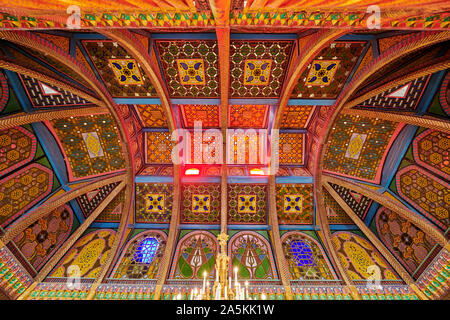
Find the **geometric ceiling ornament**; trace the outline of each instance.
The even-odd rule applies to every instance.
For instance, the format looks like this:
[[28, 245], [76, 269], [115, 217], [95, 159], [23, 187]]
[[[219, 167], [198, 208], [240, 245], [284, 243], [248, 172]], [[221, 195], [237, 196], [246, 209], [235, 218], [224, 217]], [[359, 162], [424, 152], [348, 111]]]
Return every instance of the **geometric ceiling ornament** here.
[[19, 73], [19, 77], [23, 84], [30, 101], [33, 107], [46, 107], [69, 106], [83, 106], [92, 103], [70, 92], [55, 86], [44, 83], [36, 79]]
[[228, 184], [227, 190], [228, 194], [228, 209], [227, 211], [229, 224], [263, 224], [267, 223], [267, 186], [263, 184]]
[[281, 128], [297, 129], [301, 129], [306, 128], [312, 117], [314, 113], [315, 106], [301, 106], [287, 105], [283, 111], [281, 118]]
[[450, 147], [450, 134], [432, 129], [429, 129], [424, 131], [413, 140], [413, 155], [414, 159], [418, 164], [436, 174], [450, 181], [450, 157], [449, 153]]
[[381, 109], [413, 111], [416, 110], [418, 104], [427, 86], [430, 76], [422, 76], [406, 84], [395, 86], [366, 100], [358, 105], [359, 108], [374, 108]]
[[229, 111], [228, 120], [230, 128], [263, 128], [265, 127], [268, 114], [269, 106], [267, 105], [229, 105]]
[[49, 86], [39, 81], [39, 83], [45, 95], [60, 95], [60, 93]]
[[204, 63], [204, 59], [177, 59], [178, 70], [180, 77], [180, 81], [182, 85], [205, 85]]
[[304, 154], [305, 142], [306, 138], [304, 133], [291, 133], [283, 132], [279, 134], [279, 163], [285, 165], [304, 165]]
[[245, 61], [244, 85], [268, 85], [269, 81], [270, 74], [272, 62], [273, 61], [268, 59], [266, 60], [259, 60], [251, 59]]
[[411, 85], [411, 83], [409, 83], [405, 85], [393, 92], [388, 95], [387, 96], [387, 97], [392, 98], [405, 98]]
[[379, 280], [400, 280], [396, 273], [388, 263], [371, 243], [363, 237], [351, 232], [343, 231], [332, 233], [332, 242], [337, 252], [338, 257], [351, 281], [371, 279], [371, 273], [368, 268], [368, 267], [373, 265], [379, 268], [381, 279]]
[[334, 75], [341, 61], [335, 60], [314, 60], [311, 65], [312, 65], [309, 72], [306, 83], [312, 86], [326, 86], [330, 84], [334, 77]]
[[136, 112], [141, 122], [144, 127], [161, 128], [167, 128], [168, 125], [164, 110], [161, 105], [144, 105], [138, 104], [140, 105], [135, 105]]
[[344, 187], [334, 184], [329, 183], [336, 192], [354, 212], [363, 220], [364, 220], [367, 213], [372, 203], [372, 200], [362, 195]]
[[117, 183], [112, 183], [77, 197], [77, 201], [82, 211], [85, 218], [87, 218], [105, 199], [114, 189], [120, 182], [115, 182]]
[[220, 105], [179, 105], [183, 122], [185, 128], [194, 128], [195, 122], [200, 122], [202, 128], [216, 128], [220, 126], [220, 119], [219, 117]]
[[46, 167], [38, 163], [32, 163], [26, 167], [8, 176], [0, 181], [0, 224], [3, 228], [20, 216], [39, 201], [49, 194], [52, 188], [53, 182], [53, 172]]
[[[410, 273], [417, 279], [420, 274], [416, 271], [424, 270], [427, 264], [433, 260], [428, 257], [437, 243], [425, 232], [401, 216], [382, 206], [377, 212], [375, 218], [378, 236], [386, 246]], [[442, 249], [438, 245], [437, 250]]]
[[446, 230], [450, 224], [450, 184], [425, 170], [415, 165], [410, 165], [398, 171], [396, 175], [396, 186], [400, 196], [440, 228]]
[[131, 57], [127, 51], [115, 42], [108, 40], [82, 40], [82, 43], [90, 59], [94, 65], [96, 70], [100, 76], [107, 89], [113, 97], [157, 97], [156, 90], [149, 79], [133, 57]]
[[345, 157], [355, 159], [359, 159], [360, 154], [365, 141], [367, 139], [367, 135], [363, 134], [353, 133], [348, 144], [348, 147], [345, 154]]
[[142, 77], [140, 72], [134, 59], [108, 59], [109, 64], [114, 73], [119, 84], [124, 85], [142, 85], [143, 83]]
[[124, 167], [124, 161], [121, 144], [117, 128], [115, 122], [110, 114], [102, 114], [88, 116], [67, 118], [51, 120], [50, 130], [54, 132], [57, 137], [61, 148], [64, 153], [69, 166], [69, 179], [74, 180], [84, 177], [97, 175], [120, 170]]
[[278, 218], [279, 224], [313, 224], [313, 215], [314, 211], [313, 204], [313, 192], [311, 184], [276, 184], [276, 201]]
[[324, 203], [327, 215], [328, 221], [331, 224], [354, 224], [353, 220], [351, 219], [338, 203], [333, 197], [327, 190], [323, 189], [323, 195]]
[[178, 40], [155, 40], [156, 49], [161, 65], [161, 70], [166, 84], [170, 98], [219, 98], [219, 78], [218, 55], [218, 46], [216, 40], [186, 40], [182, 41]]
[[355, 66], [366, 45], [366, 42], [351, 42], [335, 41], [324, 48], [308, 66], [301, 75], [291, 94], [291, 98], [335, 99], [341, 91]]
[[366, 181], [376, 181], [381, 178], [381, 170], [388, 150], [391, 144], [403, 126], [395, 122], [371, 118], [339, 114], [332, 128], [324, 158], [324, 170], [347, 176], [352, 176], [357, 177]]
[[282, 88], [293, 47], [293, 41], [243, 40], [232, 40], [230, 46], [230, 97], [243, 98], [278, 98], [281, 93]]
[[12, 171], [29, 162], [32, 160], [36, 153], [37, 141], [36, 137], [29, 131], [22, 127], [17, 127], [1, 130], [0, 131], [0, 177], [7, 173]]
[[[441, 85], [439, 93], [439, 100], [442, 107], [442, 108], [446, 114], [450, 116], [450, 72], [447, 72], [447, 74], [444, 79]], [[1, 110], [1, 104], [0, 106], [0, 112]]]
[[120, 222], [122, 214], [123, 207], [125, 199], [125, 189], [123, 189], [106, 207], [98, 216], [95, 220], [95, 222]]

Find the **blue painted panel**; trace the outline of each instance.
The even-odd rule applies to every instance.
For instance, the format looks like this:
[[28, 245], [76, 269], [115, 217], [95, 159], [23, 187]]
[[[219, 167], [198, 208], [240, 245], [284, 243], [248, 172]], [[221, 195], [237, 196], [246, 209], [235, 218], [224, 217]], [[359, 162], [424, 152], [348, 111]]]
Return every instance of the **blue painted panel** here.
[[20, 104], [26, 112], [33, 112], [33, 108], [26, 92], [17, 74], [8, 70], [4, 69], [5, 73], [8, 78], [10, 84]]
[[311, 176], [279, 176], [275, 178], [275, 182], [278, 183], [285, 183], [287, 184], [292, 183], [296, 183], [311, 184], [314, 182], [314, 178]]
[[261, 177], [253, 176], [237, 176], [233, 177], [229, 176], [227, 178], [228, 183], [233, 183], [252, 184], [250, 183], [259, 184], [263, 184], [268, 183], [268, 177], [266, 176]]
[[289, 99], [288, 101], [288, 105], [298, 105], [313, 106], [317, 105], [318, 106], [329, 106], [334, 105], [334, 104], [336, 100], [334, 99], [297, 99], [293, 98], [295, 99]]
[[119, 227], [119, 223], [111, 222], [95, 222], [90, 225], [90, 228], [108, 229], [118, 229]]
[[426, 112], [434, 97], [447, 70], [443, 70], [436, 73], [435, 73], [431, 76], [427, 86], [417, 107], [417, 113], [420, 115], [424, 115]]
[[181, 182], [184, 183], [220, 183], [221, 181], [221, 177], [210, 177], [200, 176], [194, 177], [188, 176], [190, 177], [182, 176], [181, 178]]
[[161, 100], [158, 98], [115, 98], [113, 99], [116, 104], [161, 104]]
[[36, 122], [31, 124], [46, 155], [58, 179], [63, 186], [68, 183], [67, 167], [60, 149], [55, 139], [55, 138], [44, 124], [40, 122]]
[[135, 182], [138, 183], [173, 183], [173, 177], [171, 176], [136, 176], [135, 178]]
[[191, 98], [187, 99], [181, 98], [171, 98], [170, 100], [172, 105], [177, 104], [181, 104], [181, 105], [185, 104], [189, 104], [208, 105], [220, 105], [220, 99], [214, 98], [201, 98], [195, 99]]
[[382, 186], [388, 187], [392, 180], [403, 158], [409, 147], [418, 128], [418, 127], [410, 125], [406, 125], [401, 131], [395, 140], [390, 149], [387, 156], [383, 167], [381, 181]]
[[359, 230], [359, 228], [355, 225], [345, 225], [329, 224], [330, 230], [342, 231], [349, 230]]
[[73, 200], [69, 201], [70, 205], [71, 206], [74, 213], [76, 217], [80, 223], [80, 224], [84, 222], [85, 220], [84, 216], [80, 207], [78, 203], [74, 198]]

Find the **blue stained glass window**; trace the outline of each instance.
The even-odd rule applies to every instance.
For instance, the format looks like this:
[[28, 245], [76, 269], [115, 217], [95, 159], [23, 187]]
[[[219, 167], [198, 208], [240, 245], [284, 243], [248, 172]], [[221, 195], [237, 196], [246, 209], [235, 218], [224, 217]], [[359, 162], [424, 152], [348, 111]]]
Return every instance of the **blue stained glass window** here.
[[159, 243], [158, 243], [157, 239], [153, 238], [146, 238], [140, 242], [135, 252], [134, 256], [134, 260], [139, 263], [142, 263], [149, 264], [152, 262], [158, 248]]
[[315, 261], [313, 253], [309, 245], [306, 243], [300, 240], [293, 240], [289, 243], [291, 248], [291, 253], [295, 261], [296, 265], [300, 267], [303, 266], [315, 266], [317, 265]]

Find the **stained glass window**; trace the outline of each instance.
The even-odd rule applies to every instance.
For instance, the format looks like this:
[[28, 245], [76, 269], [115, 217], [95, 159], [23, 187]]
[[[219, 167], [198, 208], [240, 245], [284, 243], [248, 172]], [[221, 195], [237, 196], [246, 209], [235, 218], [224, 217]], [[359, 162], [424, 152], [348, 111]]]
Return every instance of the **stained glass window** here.
[[291, 276], [292, 280], [315, 280], [334, 279], [334, 276], [319, 244], [314, 240], [308, 236], [299, 232], [291, 232], [286, 235], [283, 238], [282, 244], [284, 253], [286, 258]]
[[157, 240], [154, 238], [147, 238], [143, 240], [142, 240], [140, 244], [138, 246], [134, 255], [134, 260], [139, 263], [142, 263], [149, 264], [152, 262], [157, 250], [159, 244]]
[[301, 240], [294, 240], [289, 243], [293, 257], [297, 266], [315, 266], [317, 265], [314, 258], [313, 253], [309, 245], [303, 241]]
[[160, 262], [164, 252], [166, 243], [166, 237], [164, 233], [159, 231], [150, 231], [139, 234], [129, 242], [120, 260], [119, 266], [117, 268], [114, 272], [114, 278], [131, 279], [155, 279], [158, 273]]

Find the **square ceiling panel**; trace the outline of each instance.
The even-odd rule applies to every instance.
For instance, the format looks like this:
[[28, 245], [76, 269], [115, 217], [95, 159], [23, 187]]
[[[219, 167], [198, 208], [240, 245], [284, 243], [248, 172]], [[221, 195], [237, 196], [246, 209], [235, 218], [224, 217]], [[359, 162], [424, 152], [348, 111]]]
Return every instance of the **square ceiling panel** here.
[[303, 106], [287, 105], [284, 109], [281, 118], [281, 128], [285, 128], [300, 129], [307, 127], [314, 113], [315, 106]]
[[115, 42], [111, 41], [85, 40], [82, 43], [102, 80], [113, 97], [157, 97], [156, 91], [149, 79], [144, 72], [135, 59], [131, 56], [119, 45]]
[[153, 132], [145, 132], [146, 140], [146, 163], [153, 164], [171, 164], [172, 162], [171, 155], [173, 144], [171, 140], [171, 133], [167, 131], [157, 131]]
[[228, 120], [228, 124], [230, 128], [265, 128], [267, 123], [267, 118], [269, 107], [268, 105], [230, 105], [229, 108]]
[[291, 97], [294, 98], [315, 98], [319, 99], [324, 98], [334, 99], [338, 96], [354, 68], [366, 45], [366, 42], [334, 42], [322, 50], [319, 54], [304, 71], [300, 77], [298, 83], [294, 88]]
[[167, 121], [164, 110], [161, 105], [135, 105], [135, 109], [138, 116], [141, 122], [144, 127], [163, 128], [167, 128], [168, 126]]
[[305, 134], [301, 133], [289, 133], [285, 132], [279, 134], [279, 163], [285, 165], [304, 165], [304, 150]]
[[156, 49], [158, 53], [162, 72], [171, 98], [219, 98], [219, 79], [218, 56], [218, 50], [217, 41], [211, 40], [171, 41], [161, 40], [156, 42]]
[[202, 128], [209, 128], [220, 127], [220, 105], [179, 105], [179, 106], [183, 120], [184, 128], [194, 128], [195, 121], [201, 122]]
[[230, 50], [230, 67], [231, 71], [230, 80], [230, 96], [240, 98], [244, 97], [261, 98], [279, 98], [287, 70], [293, 46], [293, 41], [266, 41], [244, 40], [231, 41]]

